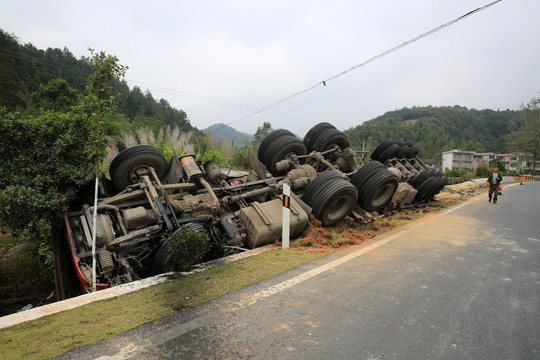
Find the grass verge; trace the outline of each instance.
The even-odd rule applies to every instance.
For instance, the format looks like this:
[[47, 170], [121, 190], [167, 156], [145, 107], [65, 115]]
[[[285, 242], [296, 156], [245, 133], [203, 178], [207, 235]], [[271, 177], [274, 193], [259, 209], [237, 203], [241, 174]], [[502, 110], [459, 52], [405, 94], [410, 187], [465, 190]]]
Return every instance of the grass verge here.
[[207, 301], [288, 270], [330, 253], [331, 249], [316, 252], [297, 249], [274, 249], [261, 254], [198, 273], [190, 274], [171, 281], [112, 299], [95, 302], [75, 309], [51, 315], [15, 326], [0, 330], [0, 359], [49, 358], [84, 345], [110, 337], [140, 325], [201, 304]]

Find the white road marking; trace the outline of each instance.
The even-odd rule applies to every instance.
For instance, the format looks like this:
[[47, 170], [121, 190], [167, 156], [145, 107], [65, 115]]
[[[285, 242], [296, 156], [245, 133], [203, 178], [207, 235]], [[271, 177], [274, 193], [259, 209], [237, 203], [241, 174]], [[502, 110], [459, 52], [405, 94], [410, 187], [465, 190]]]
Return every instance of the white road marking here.
[[[409, 230], [403, 230], [374, 243], [328, 263], [270, 287], [255, 294], [244, 300], [240, 300], [227, 309], [226, 312], [233, 312], [254, 304], [263, 299], [267, 298], [293, 286], [301, 283], [317, 275], [334, 268], [358, 257], [406, 234], [410, 232]], [[211, 314], [206, 314], [172, 328], [136, 343], [131, 343], [123, 348], [114, 355], [98, 357], [99, 360], [120, 359], [128, 359], [135, 356], [140, 353], [152, 348], [163, 344], [173, 339], [207, 324], [212, 321]]]

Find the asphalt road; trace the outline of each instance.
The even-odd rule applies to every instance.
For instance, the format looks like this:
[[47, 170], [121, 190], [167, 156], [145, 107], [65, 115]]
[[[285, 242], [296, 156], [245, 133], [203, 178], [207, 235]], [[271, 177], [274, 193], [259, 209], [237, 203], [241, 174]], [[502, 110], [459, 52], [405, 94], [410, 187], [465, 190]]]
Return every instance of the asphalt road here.
[[540, 359], [540, 205], [540, 182], [505, 187], [497, 204], [487, 203], [487, 195], [475, 197], [465, 203], [438, 214], [431, 214], [420, 220], [373, 239], [370, 243], [350, 248], [228, 295], [198, 307], [140, 327], [112, 338], [63, 354], [66, 359], [112, 358], [161, 359], [472, 359]]

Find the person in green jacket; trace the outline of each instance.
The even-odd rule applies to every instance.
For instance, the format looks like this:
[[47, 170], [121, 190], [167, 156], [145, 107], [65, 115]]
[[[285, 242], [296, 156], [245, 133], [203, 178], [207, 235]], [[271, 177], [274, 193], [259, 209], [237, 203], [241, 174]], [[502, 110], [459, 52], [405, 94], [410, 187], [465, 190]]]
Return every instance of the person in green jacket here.
[[495, 204], [497, 203], [498, 195], [498, 191], [501, 180], [502, 182], [502, 177], [499, 172], [499, 167], [495, 166], [492, 173], [490, 173], [487, 179], [487, 182], [489, 186], [489, 194], [488, 192], [489, 200], [488, 200], [490, 203], [493, 197], [493, 203]]

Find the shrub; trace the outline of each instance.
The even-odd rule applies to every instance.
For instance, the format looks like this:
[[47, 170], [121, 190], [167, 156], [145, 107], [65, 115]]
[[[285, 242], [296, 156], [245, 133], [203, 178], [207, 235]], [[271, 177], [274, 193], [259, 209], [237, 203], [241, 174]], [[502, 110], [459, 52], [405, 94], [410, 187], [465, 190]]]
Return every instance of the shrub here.
[[199, 231], [191, 229], [186, 226], [181, 226], [178, 230], [162, 238], [162, 241], [166, 243], [169, 250], [174, 260], [186, 264], [194, 260], [198, 260], [202, 259], [209, 249], [208, 240], [208, 235], [206, 231]]

